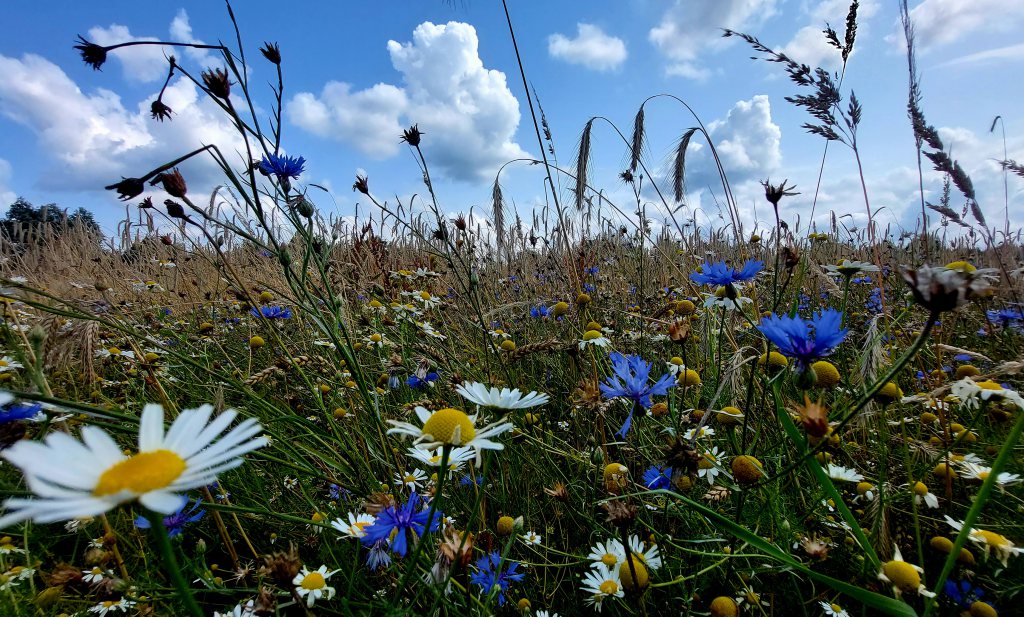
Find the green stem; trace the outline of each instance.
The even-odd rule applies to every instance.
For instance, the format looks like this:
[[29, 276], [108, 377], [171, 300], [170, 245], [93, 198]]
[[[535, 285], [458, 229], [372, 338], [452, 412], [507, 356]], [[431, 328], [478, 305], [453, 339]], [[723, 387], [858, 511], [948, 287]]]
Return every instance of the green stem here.
[[194, 597], [176, 557], [172, 546], [168, 532], [163, 522], [163, 515], [146, 509], [143, 514], [150, 523], [152, 532], [156, 540], [157, 548], [161, 558], [181, 601], [185, 606], [188, 613], [194, 617], [206, 617]]

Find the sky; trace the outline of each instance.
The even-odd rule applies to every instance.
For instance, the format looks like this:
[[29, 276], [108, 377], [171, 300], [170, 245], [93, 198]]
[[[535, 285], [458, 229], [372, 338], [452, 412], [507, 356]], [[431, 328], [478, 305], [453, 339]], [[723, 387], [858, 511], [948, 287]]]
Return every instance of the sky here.
[[[280, 44], [285, 78], [282, 150], [308, 161], [300, 185], [318, 184], [331, 191], [308, 193], [325, 216], [352, 217], [361, 196], [350, 189], [356, 173], [367, 173], [373, 194], [392, 203], [425, 193], [421, 173], [408, 147], [400, 142], [401, 130], [416, 123], [424, 134], [422, 145], [443, 209], [490, 218], [491, 186], [500, 168], [503, 192], [527, 227], [546, 201], [541, 167], [507, 162], [541, 155], [502, 6], [480, 0], [395, 0], [369, 3], [279, 2], [248, 0], [234, 4], [249, 66], [250, 88], [265, 127], [272, 113], [274, 69], [257, 51], [265, 40]], [[825, 143], [801, 128], [810, 117], [784, 100], [801, 91], [777, 65], [755, 60], [742, 40], [721, 38], [722, 27], [746, 32], [803, 63], [838, 71], [842, 60], [820, 32], [827, 22], [843, 36], [848, 0], [631, 0], [576, 2], [520, 0], [508, 3], [526, 75], [552, 130], [556, 163], [571, 169], [581, 131], [591, 117], [602, 116], [628, 136], [639, 105], [650, 95], [667, 93], [686, 101], [708, 130], [725, 165], [746, 232], [771, 226], [771, 213], [759, 181], [788, 179], [801, 194], [783, 201], [782, 217], [807, 229]], [[170, 122], [151, 120], [148, 108], [166, 78], [167, 52], [193, 73], [224, 64], [215, 52], [144, 46], [113, 51], [100, 72], [85, 65], [72, 47], [78, 34], [101, 45], [140, 39], [235, 44], [225, 4], [206, 0], [181, 0], [158, 3], [113, 0], [97, 3], [56, 0], [44, 3], [9, 3], [0, 57], [0, 212], [21, 195], [33, 203], [91, 210], [109, 234], [132, 208], [102, 186], [136, 175], [210, 142], [240, 161], [241, 143], [225, 116], [185, 77], [172, 78], [163, 100], [175, 111]], [[909, 2], [915, 25], [925, 115], [972, 178], [985, 216], [1000, 228], [1008, 203], [1012, 229], [1024, 228], [1024, 178], [1005, 178], [996, 161], [1006, 155], [1024, 161], [1024, 84], [1018, 77], [1024, 52], [1024, 3], [999, 0], [925, 0]], [[913, 232], [920, 209], [915, 143], [906, 115], [907, 70], [896, 0], [861, 1], [856, 45], [841, 83], [845, 97], [853, 90], [865, 109], [857, 142], [868, 196], [880, 227]], [[813, 220], [826, 226], [832, 212], [851, 228], [865, 224], [865, 199], [852, 150], [834, 143], [828, 149]], [[662, 97], [647, 104], [647, 164], [664, 192], [673, 145], [696, 120], [677, 102]], [[628, 163], [628, 149], [610, 124], [599, 121], [592, 136], [591, 183], [628, 213], [636, 209], [632, 190], [617, 177]], [[705, 145], [695, 138], [687, 163], [687, 195], [677, 215], [714, 228], [726, 225], [717, 203], [723, 195]], [[181, 166], [193, 195], [209, 195], [224, 179], [210, 160], [193, 160]], [[941, 190], [941, 175], [925, 170], [926, 199], [935, 203]], [[643, 192], [656, 226], [667, 210], [650, 191]], [[562, 177], [560, 199], [571, 202], [570, 182]]]

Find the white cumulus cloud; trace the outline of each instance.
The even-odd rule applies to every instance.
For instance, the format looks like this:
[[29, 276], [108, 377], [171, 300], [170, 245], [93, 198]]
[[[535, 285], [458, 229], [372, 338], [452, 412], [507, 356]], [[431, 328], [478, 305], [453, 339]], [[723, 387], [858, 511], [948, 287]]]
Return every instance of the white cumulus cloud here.
[[571, 38], [559, 33], [550, 35], [548, 39], [548, 52], [552, 57], [599, 71], [605, 71], [619, 68], [626, 59], [628, 54], [626, 46], [622, 39], [607, 34], [599, 27], [591, 24], [577, 23], [577, 37]]
[[14, 192], [10, 190], [12, 175], [12, 168], [10, 164], [7, 160], [0, 158], [0, 213], [5, 212], [8, 207], [16, 200], [16, 196]]
[[485, 68], [479, 56], [477, 32], [470, 24], [456, 22], [436, 25], [425, 21], [414, 30], [411, 42], [389, 41], [387, 47], [393, 67], [402, 75], [402, 86], [380, 83], [364, 90], [354, 90], [350, 84], [336, 81], [328, 82], [319, 96], [306, 92], [295, 95], [286, 106], [289, 119], [298, 126], [314, 134], [349, 143], [368, 156], [384, 159], [398, 152], [401, 127], [417, 124], [425, 136], [422, 146], [430, 166], [448, 178], [467, 181], [482, 181], [492, 178], [497, 168], [506, 161], [528, 155], [514, 140], [520, 117], [519, 104], [508, 87], [504, 73]]
[[[809, 66], [836, 69], [841, 65], [842, 58], [839, 50], [827, 42], [824, 32], [827, 23], [836, 31], [841, 42], [845, 41], [845, 23], [850, 7], [850, 0], [824, 0], [807, 8], [807, 13], [810, 23], [797, 31], [790, 40], [780, 50], [798, 62]], [[866, 0], [859, 3], [857, 18], [858, 28], [856, 41], [854, 47], [854, 55], [869, 33], [868, 20], [877, 13], [879, 6], [877, 0]]]
[[731, 178], [765, 177], [779, 168], [782, 160], [781, 145], [781, 128], [772, 121], [770, 101], [767, 95], [757, 95], [749, 100], [738, 101], [730, 110], [724, 119], [713, 121], [708, 128], [726, 170]]
[[[172, 80], [162, 100], [175, 111], [172, 121], [161, 123], [149, 119], [149, 104], [157, 92], [126, 108], [117, 94], [103, 88], [87, 94], [55, 64], [37, 55], [27, 54], [19, 59], [0, 55], [0, 71], [5, 77], [0, 83], [0, 114], [34, 131], [41, 146], [50, 156], [52, 165], [38, 181], [43, 188], [92, 190], [117, 181], [122, 176], [136, 176], [204, 144], [217, 144], [230, 162], [241, 149], [239, 137], [221, 111], [185, 79]], [[182, 166], [190, 182], [214, 182], [216, 166], [211, 161], [193, 161]]]
[[[1011, 32], [1024, 18], [1024, 3], [1018, 1], [992, 0], [923, 0], [910, 10], [910, 16], [915, 28], [917, 46], [922, 50], [948, 44], [980, 32]], [[897, 23], [896, 32], [887, 39], [901, 49], [905, 46], [902, 30]]]
[[722, 39], [722, 29], [748, 30], [761, 24], [775, 13], [776, 0], [721, 0], [710, 2], [695, 2], [691, 0], [675, 0], [663, 15], [658, 25], [649, 31], [648, 38], [670, 62], [666, 69], [669, 75], [678, 75], [694, 79], [702, 79], [710, 76], [710, 70], [700, 64], [701, 56], [704, 52], [719, 50], [730, 44], [731, 39]]

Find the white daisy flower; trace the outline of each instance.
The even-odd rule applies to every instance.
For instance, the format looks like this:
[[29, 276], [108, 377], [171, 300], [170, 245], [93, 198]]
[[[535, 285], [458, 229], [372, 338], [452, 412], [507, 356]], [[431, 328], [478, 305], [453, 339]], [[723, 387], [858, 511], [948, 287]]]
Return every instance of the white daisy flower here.
[[587, 330], [578, 344], [578, 349], [583, 350], [586, 346], [590, 345], [603, 348], [608, 348], [612, 342], [599, 331], [593, 330]]
[[753, 301], [751, 298], [739, 295], [735, 299], [731, 299], [725, 296], [719, 297], [715, 294], [708, 294], [703, 304], [704, 308], [723, 308], [727, 310], [742, 310], [743, 307], [752, 303]]
[[404, 474], [396, 473], [394, 479], [394, 483], [405, 488], [409, 488], [412, 492], [416, 492], [428, 478], [427, 474], [423, 470], [417, 469], [410, 471], [405, 471]]
[[366, 535], [365, 531], [366, 527], [372, 525], [376, 520], [374, 516], [364, 513], [357, 514], [353, 512], [349, 512], [347, 516], [348, 522], [340, 518], [336, 519], [330, 523], [332, 527], [344, 535], [349, 538], [361, 538]]
[[432, 325], [428, 322], [418, 322], [417, 326], [418, 325], [422, 333], [433, 338], [440, 340], [446, 340], [446, 336], [436, 331]]
[[[439, 448], [432, 450], [425, 450], [417, 448], [409, 448], [407, 451], [408, 455], [418, 461], [432, 467], [440, 467], [442, 460], [443, 448]], [[448, 467], [450, 471], [457, 471], [461, 469], [464, 464], [474, 459], [473, 447], [458, 447], [453, 449], [449, 452], [448, 463]]]
[[[969, 539], [985, 551], [987, 556], [994, 552], [1003, 566], [1007, 566], [1009, 557], [1021, 554], [1024, 549], [1015, 546], [1013, 542], [1001, 534], [976, 528], [972, 528], [969, 533]], [[963, 527], [963, 522], [953, 519], [945, 514], [945, 519], [949, 525], [959, 532]]]
[[707, 479], [709, 485], [714, 485], [716, 477], [721, 473], [722, 454], [717, 446], [701, 454], [701, 458], [698, 462], [698, 477]]
[[129, 350], [122, 350], [115, 346], [98, 350], [94, 353], [96, 357], [104, 359], [114, 357], [132, 359], [136, 358], [134, 352]]
[[589, 572], [585, 574], [582, 583], [582, 590], [589, 595], [586, 599], [587, 605], [593, 605], [596, 611], [600, 612], [603, 601], [609, 597], [622, 597], [624, 593], [621, 583], [618, 568], [610, 568], [602, 563], [594, 566]]
[[864, 476], [854, 470], [839, 465], [827, 464], [825, 471], [831, 479], [852, 482], [860, 482], [864, 480]]
[[19, 362], [10, 356], [3, 356], [0, 360], [0, 372], [5, 372], [12, 371], [18, 369], [23, 368], [23, 364]]
[[881, 569], [878, 574], [878, 579], [890, 584], [895, 595], [898, 599], [903, 592], [914, 592], [927, 597], [935, 597], [934, 593], [928, 590], [923, 583], [920, 575], [924, 573], [924, 569], [904, 561], [898, 546], [894, 546], [894, 555], [893, 559], [882, 564]]
[[620, 540], [612, 538], [604, 542], [599, 542], [592, 547], [588, 557], [591, 562], [593, 567], [597, 567], [601, 565], [617, 570], [618, 566], [625, 560], [625, 550]]
[[214, 612], [214, 617], [255, 617], [255, 604], [253, 600], [249, 600], [244, 604], [238, 604], [227, 612]]
[[528, 545], [539, 546], [542, 542], [542, 536], [533, 531], [529, 531], [520, 536], [521, 540]]
[[99, 617], [104, 617], [111, 614], [118, 613], [127, 613], [129, 609], [133, 608], [136, 603], [132, 601], [123, 598], [117, 601], [111, 600], [104, 601], [89, 608], [88, 611], [95, 614]]
[[322, 598], [329, 601], [334, 597], [336, 591], [333, 587], [327, 586], [326, 581], [338, 570], [327, 572], [327, 566], [323, 565], [318, 569], [310, 572], [307, 567], [303, 566], [302, 571], [295, 576], [292, 582], [295, 587], [296, 594], [301, 598], [306, 597], [306, 607], [311, 609], [316, 601]]
[[172, 514], [181, 506], [181, 492], [212, 484], [219, 473], [242, 465], [241, 456], [266, 444], [266, 439], [254, 437], [263, 429], [252, 417], [220, 436], [238, 414], [229, 408], [211, 421], [212, 405], [182, 411], [164, 434], [164, 409], [158, 404], [148, 404], [143, 409], [140, 420], [137, 455], [127, 456], [107, 432], [95, 426], [86, 426], [81, 430], [82, 442], [61, 431], [51, 432], [43, 442], [22, 440], [3, 452], [2, 456], [21, 470], [35, 498], [10, 498], [5, 502], [6, 514], [0, 518], [0, 529], [27, 520], [46, 523], [103, 514], [121, 503], [137, 500], [144, 506], [161, 514]]
[[659, 569], [662, 565], [662, 560], [660, 556], [660, 551], [657, 545], [652, 544], [648, 548], [644, 549], [644, 544], [637, 535], [631, 535], [629, 538], [630, 547], [634, 555], [640, 557], [648, 569], [653, 571]]
[[837, 265], [823, 265], [824, 268], [830, 275], [851, 277], [862, 272], [877, 272], [881, 269], [872, 263], [853, 260], [842, 259]]
[[[991, 467], [984, 466], [965, 459], [959, 462], [958, 466], [962, 472], [965, 478], [973, 480], [984, 481], [991, 475]], [[1016, 484], [1022, 481], [1020, 475], [1006, 472], [1002, 472], [996, 477], [995, 484], [1001, 487]]]
[[19, 548], [14, 545], [11, 536], [4, 536], [0, 538], [0, 555], [5, 555], [17, 553], [24, 553], [24, 549]]
[[837, 604], [824, 601], [819, 601], [819, 604], [823, 610], [825, 615], [829, 617], [851, 617], [847, 611]]
[[914, 495], [914, 502], [918, 505], [924, 504], [928, 507], [934, 509], [939, 507], [939, 501], [937, 496], [930, 492], [929, 488], [922, 482], [916, 482], [912, 487]]
[[456, 390], [463, 398], [480, 406], [504, 409], [524, 409], [546, 404], [550, 399], [549, 395], [532, 391], [524, 396], [519, 389], [510, 390], [506, 388], [497, 389], [478, 382], [468, 382], [458, 386]]
[[415, 412], [423, 427], [418, 427], [410, 423], [391, 420], [387, 421], [395, 427], [388, 430], [388, 434], [406, 435], [414, 438], [414, 445], [422, 449], [434, 449], [443, 445], [463, 446], [473, 448], [477, 466], [482, 465], [482, 450], [503, 450], [503, 444], [490, 440], [514, 427], [511, 423], [505, 422], [491, 424], [479, 429], [476, 426], [477, 415], [470, 415], [453, 408], [447, 408], [432, 412], [422, 407], [415, 407]]
[[968, 377], [952, 384], [951, 389], [952, 393], [969, 408], [976, 408], [979, 400], [986, 401], [993, 399], [1001, 399], [1010, 401], [1024, 411], [1024, 400], [1019, 393], [1004, 388], [999, 384], [990, 380], [976, 382]]
[[703, 426], [689, 429], [684, 433], [684, 439], [691, 441], [703, 437], [712, 437], [715, 433], [715, 429]]
[[82, 579], [85, 583], [94, 584], [100, 583], [106, 578], [112, 576], [112, 572], [103, 570], [97, 566], [92, 568], [91, 570], [82, 570], [83, 575]]

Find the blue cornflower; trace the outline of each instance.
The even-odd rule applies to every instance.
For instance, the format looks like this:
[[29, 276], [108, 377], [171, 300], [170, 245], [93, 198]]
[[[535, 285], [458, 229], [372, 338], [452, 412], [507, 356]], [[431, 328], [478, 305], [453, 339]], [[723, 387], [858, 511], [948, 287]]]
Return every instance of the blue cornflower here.
[[590, 283], [584, 283], [583, 286], [583, 291], [587, 293], [594, 293], [596, 290], [596, 286]]
[[958, 582], [947, 580], [944, 585], [944, 594], [951, 600], [962, 608], [968, 608], [973, 603], [984, 597], [984, 591], [979, 587], [974, 587], [968, 580], [962, 580]]
[[585, 268], [585, 272], [588, 274], [595, 275], [599, 272], [599, 267], [595, 265], [596, 266], [592, 266]]
[[38, 403], [25, 403], [23, 402], [10, 405], [3, 409], [0, 409], [0, 425], [16, 421], [33, 419], [40, 414], [42, 406]]
[[291, 157], [284, 155], [279, 155], [271, 154], [267, 157], [266, 154], [258, 164], [260, 170], [265, 174], [271, 174], [276, 175], [279, 179], [288, 178], [297, 178], [303, 173], [304, 169], [305, 161], [304, 157]]
[[261, 316], [268, 319], [288, 319], [293, 316], [292, 312], [289, 308], [277, 306], [263, 306], [258, 309], [256, 308], [251, 309], [250, 313], [254, 316], [259, 317]]
[[1018, 308], [990, 310], [987, 313], [989, 320], [1004, 328], [1013, 327], [1016, 329], [1022, 329], [1024, 326], [1024, 309]]
[[[186, 510], [186, 507], [190, 504], [188, 498], [182, 497], [183, 501], [181, 507], [176, 511], [168, 515], [163, 518], [163, 524], [167, 528], [169, 537], [174, 537], [181, 534], [187, 525], [199, 521], [205, 514], [205, 510], [197, 510], [202, 503], [200, 499], [195, 499], [190, 509]], [[143, 516], [138, 516], [134, 522], [136, 527], [142, 529], [149, 529], [151, 525], [149, 521]]]
[[830, 355], [848, 334], [848, 329], [841, 327], [842, 313], [833, 309], [818, 311], [810, 321], [799, 317], [772, 315], [762, 320], [761, 325], [757, 326], [758, 330], [776, 346], [782, 354], [794, 360], [801, 369], [805, 369], [816, 360]]
[[391, 558], [387, 551], [387, 540], [381, 540], [374, 543], [370, 549], [367, 556], [367, 564], [371, 570], [375, 571], [383, 567], [388, 567], [391, 563]]
[[424, 389], [433, 384], [433, 382], [437, 381], [439, 377], [436, 372], [429, 372], [422, 379], [416, 375], [411, 375], [406, 381], [407, 385], [414, 389]]
[[405, 505], [393, 505], [382, 510], [373, 524], [365, 528], [365, 536], [361, 539], [364, 545], [371, 546], [380, 541], [386, 540], [391, 551], [401, 556], [405, 556], [409, 544], [407, 532], [412, 532], [417, 540], [429, 531], [436, 531], [443, 514], [439, 511], [435, 511], [431, 520], [429, 509], [421, 508], [422, 500], [417, 493], [413, 493]]
[[531, 317], [538, 318], [547, 317], [549, 313], [549, 307], [542, 305], [531, 307], [530, 312]]
[[644, 473], [642, 479], [645, 487], [652, 490], [662, 489], [666, 489], [670, 487], [673, 470], [671, 467], [651, 466]]
[[652, 365], [644, 360], [640, 356], [632, 355], [627, 357], [617, 352], [613, 352], [609, 355], [612, 365], [613, 375], [609, 376], [606, 381], [599, 384], [602, 393], [608, 398], [624, 397], [632, 400], [634, 405], [622, 428], [617, 434], [622, 438], [628, 432], [634, 412], [638, 406], [648, 410], [652, 405], [651, 395], [665, 395], [673, 384], [673, 377], [669, 374], [664, 374], [653, 384], [649, 384], [650, 373]]
[[525, 573], [516, 571], [520, 564], [514, 561], [506, 561], [507, 568], [502, 568], [502, 557], [498, 551], [493, 551], [477, 560], [475, 564], [478, 571], [471, 576], [470, 582], [481, 587], [481, 594], [490, 594], [496, 587], [498, 591], [498, 598], [499, 606], [504, 606], [506, 602], [505, 594], [511, 582], [521, 582], [525, 576]]
[[723, 261], [711, 263], [705, 262], [701, 267], [701, 272], [691, 273], [690, 279], [698, 284], [703, 284], [725, 286], [752, 279], [763, 269], [764, 265], [762, 261], [748, 260], [738, 272]]
[[478, 487], [483, 484], [483, 475], [479, 473], [475, 475], [475, 479], [471, 474], [465, 474], [460, 480], [460, 486], [466, 487], [471, 486], [475, 483]]

